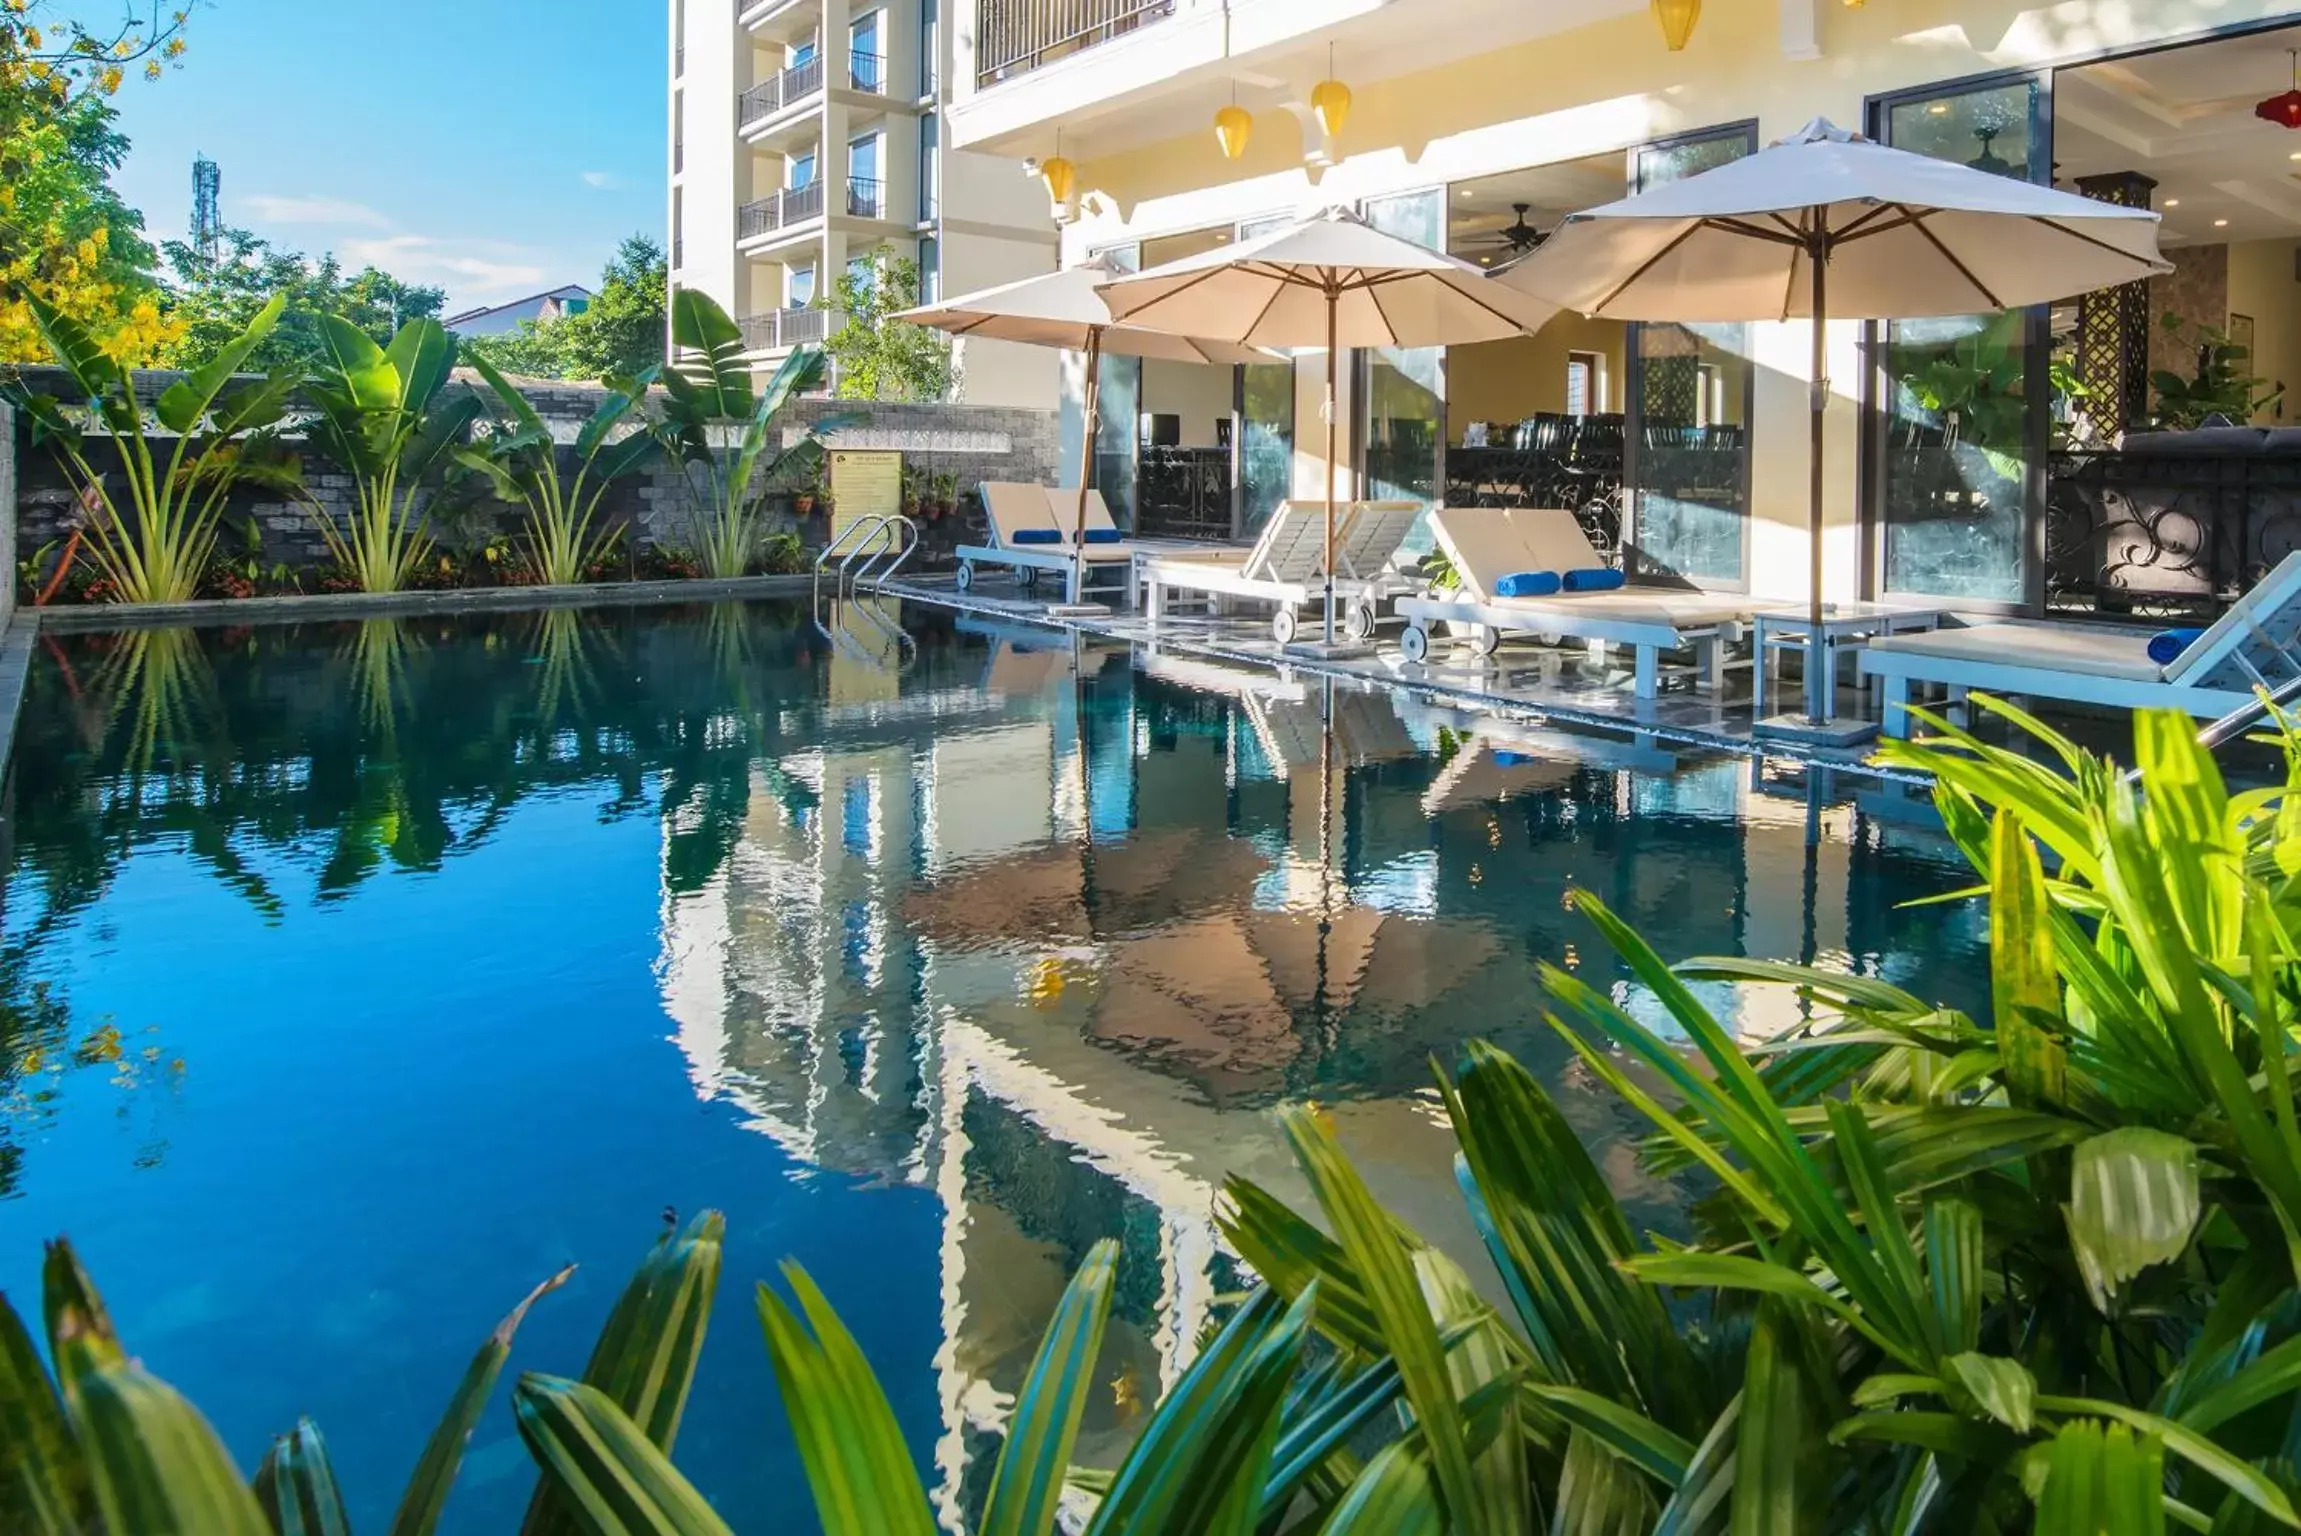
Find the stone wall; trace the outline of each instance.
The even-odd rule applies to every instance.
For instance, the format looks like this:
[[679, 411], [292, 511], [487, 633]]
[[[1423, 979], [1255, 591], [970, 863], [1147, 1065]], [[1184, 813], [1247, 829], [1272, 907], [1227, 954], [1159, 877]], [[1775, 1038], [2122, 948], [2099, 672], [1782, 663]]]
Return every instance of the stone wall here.
[[[962, 405], [800, 400], [781, 422], [780, 442], [797, 441], [811, 423], [835, 413], [865, 418], [836, 435], [839, 446], [899, 449], [907, 466], [955, 476], [967, 492], [985, 479], [1055, 482], [1057, 421], [1053, 412]], [[11, 422], [3, 439], [16, 455], [22, 475], [0, 485], [0, 506], [13, 505], [17, 513], [0, 540], [30, 552], [61, 538], [76, 509], [70, 483], [51, 453], [34, 448]], [[252, 523], [265, 560], [300, 570], [326, 564], [330, 558], [311, 504], [275, 491], [235, 490], [227, 508], [221, 547], [232, 552]], [[692, 543], [692, 497], [678, 465], [665, 461], [616, 485], [601, 512], [609, 524], [627, 526], [634, 545], [673, 548]], [[539, 383], [524, 388], [530, 402], [562, 442], [570, 442], [603, 397], [593, 385]], [[515, 532], [521, 509], [481, 498], [442, 516], [434, 535], [451, 548], [474, 547], [493, 534]], [[312, 448], [299, 446], [308, 501], [340, 521], [350, 513], [354, 492], [351, 478]], [[947, 562], [950, 547], [982, 533], [980, 509], [970, 493], [961, 514], [922, 525], [922, 567]], [[823, 516], [794, 520], [784, 495], [770, 496], [770, 531], [795, 529], [809, 548], [819, 547], [828, 529]], [[26, 389], [71, 398], [69, 382], [59, 370], [27, 366], [20, 373]], [[152, 399], [179, 375], [156, 370], [138, 376], [139, 395]], [[109, 466], [100, 444], [93, 462]]]

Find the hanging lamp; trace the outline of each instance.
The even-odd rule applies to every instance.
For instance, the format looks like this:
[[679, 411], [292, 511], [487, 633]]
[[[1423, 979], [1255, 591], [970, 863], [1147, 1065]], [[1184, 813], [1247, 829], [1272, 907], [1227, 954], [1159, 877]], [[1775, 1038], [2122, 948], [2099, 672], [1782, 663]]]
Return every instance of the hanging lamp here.
[[1651, 0], [1652, 10], [1661, 28], [1668, 51], [1676, 52], [1684, 49], [1699, 19], [1701, 7], [1700, 0]]
[[1235, 81], [1232, 82], [1232, 102], [1217, 111], [1214, 117], [1214, 126], [1218, 143], [1225, 158], [1234, 161], [1241, 159], [1249, 140], [1253, 125], [1252, 114], [1237, 105], [1235, 98]]
[[1338, 137], [1347, 121], [1353, 98], [1348, 86], [1334, 77], [1333, 45], [1330, 41], [1328, 77], [1315, 85], [1310, 94], [1310, 105], [1324, 135], [1330, 140]]
[[2253, 113], [2259, 118], [2290, 130], [2301, 129], [2301, 50], [2287, 50], [2292, 68], [2292, 86], [2286, 92], [2266, 98], [2255, 104]]
[[1058, 128], [1056, 135], [1056, 153], [1040, 163], [1039, 175], [1051, 201], [1059, 213], [1069, 205], [1076, 186], [1075, 166], [1060, 153], [1060, 132]]

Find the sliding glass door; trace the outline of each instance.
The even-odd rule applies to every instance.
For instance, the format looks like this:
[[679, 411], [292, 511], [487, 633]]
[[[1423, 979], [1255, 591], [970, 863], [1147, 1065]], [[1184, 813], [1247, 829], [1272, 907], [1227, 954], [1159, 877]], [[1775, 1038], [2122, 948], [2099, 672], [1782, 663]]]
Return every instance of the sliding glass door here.
[[[1139, 358], [1104, 355], [1099, 362], [1098, 424], [1094, 449], [1094, 483], [1120, 528], [1132, 530], [1137, 524], [1137, 492], [1142, 364]], [[1131, 243], [1102, 249], [1096, 253], [1124, 273], [1141, 270], [1140, 245]]]
[[[1885, 323], [1873, 395], [1878, 407], [1871, 440], [1876, 586], [1882, 594], [2014, 607], [2032, 604], [2040, 578], [2036, 549], [2049, 392], [2027, 386], [2046, 379], [2047, 322], [2043, 310]], [[1875, 122], [1886, 141], [1900, 148], [2022, 180], [2047, 183], [2052, 179], [2046, 81], [2042, 76], [1880, 103]]]
[[[1359, 394], [1357, 450], [1365, 499], [1410, 501], [1433, 507], [1441, 501], [1444, 430], [1444, 348], [1363, 348], [1357, 378]], [[1377, 228], [1433, 249], [1445, 249], [1445, 189], [1433, 189], [1369, 201], [1364, 207], [1367, 220]]]
[[[1631, 529], [1626, 544], [1625, 567], [1638, 578], [1738, 591], [1748, 588], [1750, 427], [1755, 373], [1750, 357], [1750, 327], [1745, 324], [1639, 323], [1629, 327], [1627, 413], [1623, 434]], [[1741, 158], [1757, 149], [1755, 126], [1741, 125], [1641, 147], [1632, 156], [1632, 191], [1643, 192]]]

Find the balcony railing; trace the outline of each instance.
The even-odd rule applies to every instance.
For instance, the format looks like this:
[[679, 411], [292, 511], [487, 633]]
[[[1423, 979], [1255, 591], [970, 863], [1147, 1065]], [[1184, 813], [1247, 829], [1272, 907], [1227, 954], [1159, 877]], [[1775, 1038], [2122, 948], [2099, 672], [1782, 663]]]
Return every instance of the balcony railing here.
[[746, 240], [820, 217], [823, 212], [822, 183], [817, 182], [798, 187], [786, 188], [765, 198], [744, 205], [739, 212], [738, 239]]
[[739, 101], [739, 124], [746, 127], [819, 93], [823, 85], [822, 59], [818, 55], [786, 69], [743, 92]]
[[767, 351], [820, 342], [845, 323], [840, 311], [808, 307], [777, 310], [746, 316], [739, 323], [748, 350]]
[[1066, 55], [1100, 44], [1174, 12], [1174, 0], [981, 0], [977, 54], [978, 84], [985, 86], [1032, 70]]
[[857, 51], [849, 53], [849, 80], [853, 89], [861, 92], [882, 93], [886, 90], [887, 73], [885, 57], [881, 54]]
[[850, 177], [847, 190], [846, 212], [851, 216], [876, 219], [885, 216], [886, 188], [882, 180], [859, 177]]

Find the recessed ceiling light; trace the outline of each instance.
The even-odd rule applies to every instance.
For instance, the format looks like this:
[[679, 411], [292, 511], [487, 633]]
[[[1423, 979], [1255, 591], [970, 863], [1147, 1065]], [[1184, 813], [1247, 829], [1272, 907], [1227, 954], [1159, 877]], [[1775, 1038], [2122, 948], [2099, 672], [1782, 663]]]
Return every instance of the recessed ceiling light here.
[[1471, 188], [1465, 187], [1459, 191], [1460, 198], [1469, 199], [1473, 197], [1474, 193]]
[[2297, 151], [2289, 154], [2289, 160], [2301, 161], [2301, 151]]
[[2169, 198], [2164, 201], [2164, 206], [2168, 208], [2178, 207], [2181, 201], [2177, 198]]
[[1951, 109], [1949, 104], [1945, 102], [1935, 102], [1928, 107], [1929, 115], [1940, 116], [1948, 115]]
[[2227, 227], [2229, 220], [2225, 218], [2213, 220], [2214, 227], [2219, 228]]

